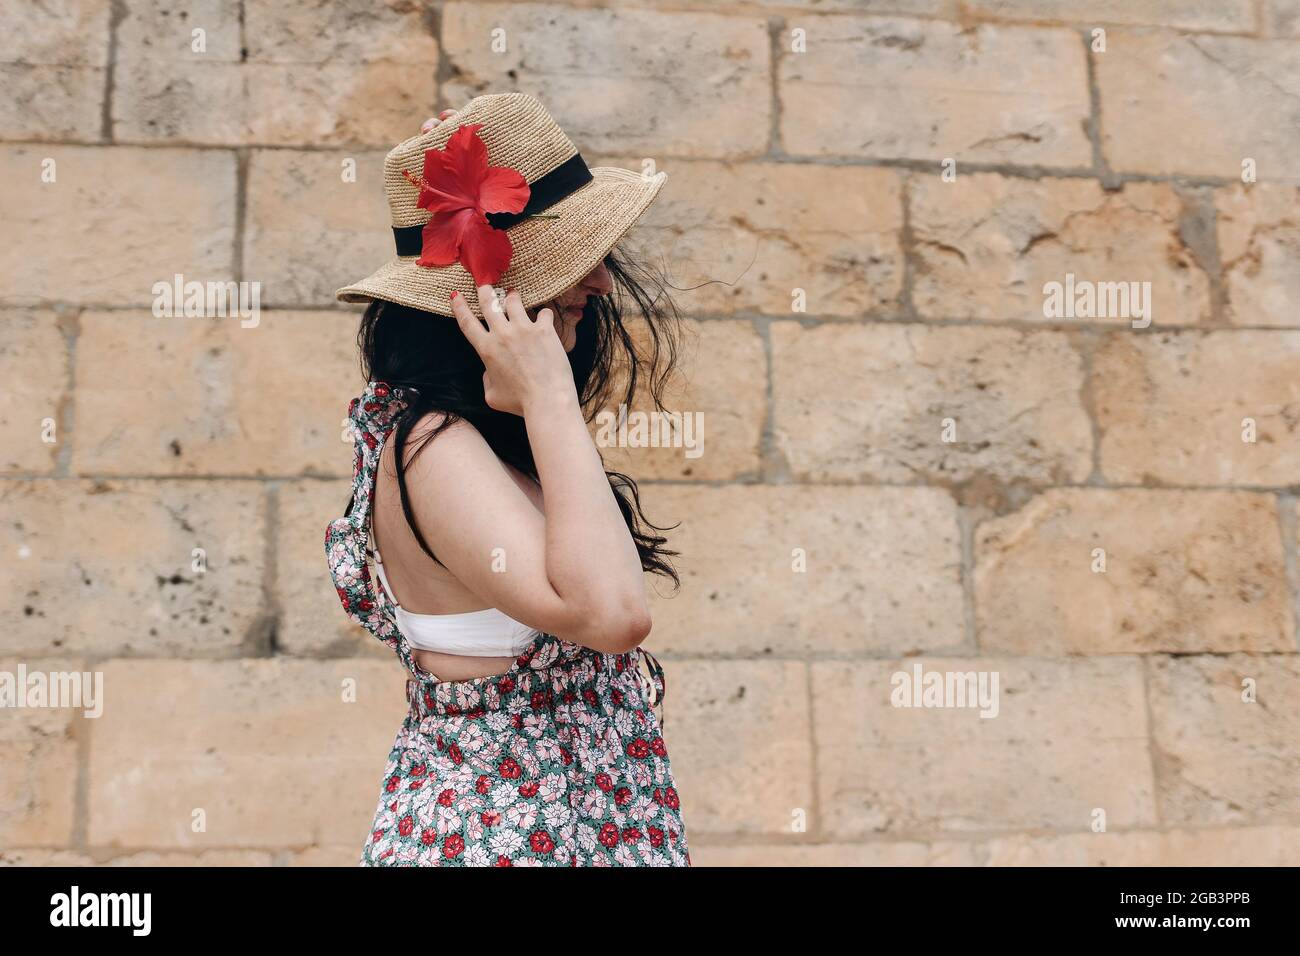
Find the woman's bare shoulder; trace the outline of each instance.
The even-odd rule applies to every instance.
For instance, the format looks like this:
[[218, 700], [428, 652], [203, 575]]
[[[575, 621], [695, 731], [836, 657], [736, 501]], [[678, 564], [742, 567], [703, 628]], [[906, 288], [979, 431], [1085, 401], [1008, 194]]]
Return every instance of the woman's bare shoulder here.
[[486, 470], [496, 471], [501, 465], [486, 440], [474, 425], [465, 419], [457, 417], [449, 419], [448, 413], [438, 411], [430, 411], [422, 416], [414, 425], [403, 449], [408, 478], [417, 481], [439, 481], [454, 477], [460, 481], [471, 480]]

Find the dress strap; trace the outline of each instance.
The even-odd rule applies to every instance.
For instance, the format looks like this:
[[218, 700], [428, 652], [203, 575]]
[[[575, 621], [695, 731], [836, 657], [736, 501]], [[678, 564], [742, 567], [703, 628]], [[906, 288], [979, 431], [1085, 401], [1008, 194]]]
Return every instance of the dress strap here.
[[348, 411], [348, 423], [354, 439], [354, 461], [351, 503], [345, 515], [330, 522], [325, 535], [326, 556], [339, 599], [346, 613], [394, 651], [414, 677], [420, 676], [408, 641], [397, 626], [393, 601], [372, 577], [368, 561], [370, 550], [371, 516], [379, 457], [384, 443], [391, 433], [398, 417], [407, 406], [405, 390], [375, 380], [358, 396], [352, 399]]

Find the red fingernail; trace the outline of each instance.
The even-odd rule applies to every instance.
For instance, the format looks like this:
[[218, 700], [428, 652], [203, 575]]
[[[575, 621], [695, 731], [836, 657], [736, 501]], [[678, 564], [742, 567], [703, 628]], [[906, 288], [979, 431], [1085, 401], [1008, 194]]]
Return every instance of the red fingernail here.
[[450, 297], [451, 298], [453, 299], [457, 297], [458, 293], [459, 292], [453, 291], [452, 290]]

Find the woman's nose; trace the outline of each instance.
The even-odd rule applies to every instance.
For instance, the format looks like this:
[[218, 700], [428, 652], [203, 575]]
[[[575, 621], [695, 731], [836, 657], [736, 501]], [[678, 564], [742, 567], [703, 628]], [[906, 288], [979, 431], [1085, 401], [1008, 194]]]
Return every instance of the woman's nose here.
[[610, 294], [613, 289], [613, 282], [608, 270], [602, 262], [583, 279], [582, 286], [592, 294], [602, 296]]

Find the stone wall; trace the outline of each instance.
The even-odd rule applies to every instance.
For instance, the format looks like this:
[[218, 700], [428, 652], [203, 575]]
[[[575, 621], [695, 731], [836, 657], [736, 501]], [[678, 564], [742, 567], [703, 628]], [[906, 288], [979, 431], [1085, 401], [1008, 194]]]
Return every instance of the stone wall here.
[[[591, 162], [665, 170], [670, 180], [633, 242], [671, 267], [682, 293], [691, 338], [669, 405], [703, 415], [705, 448], [608, 449], [607, 461], [640, 477], [650, 517], [680, 526], [682, 592], [656, 601], [651, 647], [668, 669], [667, 730], [696, 864], [1300, 863], [1300, 664], [1296, 629], [1300, 398], [1300, 4], [1293, 0], [895, 0], [557, 3], [55, 0], [0, 7], [0, 464], [1, 670], [101, 671], [107, 703], [99, 719], [53, 708], [0, 712], [0, 860], [17, 863], [355, 864], [404, 699], [392, 655], [345, 619], [325, 575], [322, 529], [345, 505], [351, 460], [342, 420], [358, 380], [355, 310], [335, 305], [332, 292], [390, 256], [380, 160], [427, 116], [482, 92], [522, 89], [545, 101]], [[174, 277], [260, 282], [261, 321], [154, 317], [152, 285]], [[895, 674], [996, 674], [999, 712], [891, 705]], [[1046, 285], [1078, 281], [1150, 283], [1149, 320], [1125, 314], [1044, 315]]]

